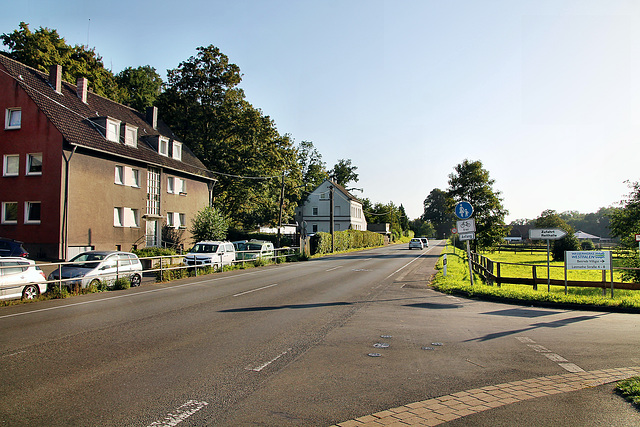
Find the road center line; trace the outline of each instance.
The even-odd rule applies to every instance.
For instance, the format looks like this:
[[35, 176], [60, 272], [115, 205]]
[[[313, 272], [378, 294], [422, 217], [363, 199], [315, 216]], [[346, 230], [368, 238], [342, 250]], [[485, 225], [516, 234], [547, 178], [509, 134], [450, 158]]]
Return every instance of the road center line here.
[[189, 400], [184, 404], [177, 408], [174, 413], [170, 413], [162, 420], [151, 423], [148, 427], [173, 427], [175, 426], [203, 408], [209, 404], [203, 401]]
[[277, 284], [273, 284], [269, 285], [251, 290], [240, 293], [233, 295], [233, 297], [237, 297], [240, 296], [254, 292], [270, 288], [279, 285]]
[[386, 279], [387, 279], [399, 272], [408, 266], [415, 261], [421, 258], [421, 257], [425, 254], [423, 253], [421, 254], [409, 262], [392, 273], [385, 278]]
[[330, 269], [324, 271], [328, 272], [333, 271], [337, 269], [342, 268], [342, 266], [337, 266]]
[[276, 361], [280, 358], [285, 355], [290, 351], [293, 349], [289, 348], [269, 361], [255, 368], [249, 368], [248, 370], [254, 371], [255, 372], [259, 372], [268, 366]]

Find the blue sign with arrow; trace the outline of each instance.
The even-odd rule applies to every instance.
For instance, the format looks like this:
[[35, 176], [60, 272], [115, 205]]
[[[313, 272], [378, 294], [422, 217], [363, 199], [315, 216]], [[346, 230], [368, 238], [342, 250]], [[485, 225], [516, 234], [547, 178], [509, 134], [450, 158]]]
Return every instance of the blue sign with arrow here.
[[473, 212], [473, 208], [471, 204], [470, 203], [465, 201], [462, 201], [456, 204], [454, 212], [457, 217], [462, 220], [468, 219], [472, 216]]

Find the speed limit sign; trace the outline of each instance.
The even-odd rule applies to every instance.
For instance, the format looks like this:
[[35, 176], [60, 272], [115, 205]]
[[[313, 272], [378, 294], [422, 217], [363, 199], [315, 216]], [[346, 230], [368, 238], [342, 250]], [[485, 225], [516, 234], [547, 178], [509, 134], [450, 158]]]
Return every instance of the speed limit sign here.
[[458, 231], [457, 228], [452, 228], [451, 230], [452, 234], [457, 234]]

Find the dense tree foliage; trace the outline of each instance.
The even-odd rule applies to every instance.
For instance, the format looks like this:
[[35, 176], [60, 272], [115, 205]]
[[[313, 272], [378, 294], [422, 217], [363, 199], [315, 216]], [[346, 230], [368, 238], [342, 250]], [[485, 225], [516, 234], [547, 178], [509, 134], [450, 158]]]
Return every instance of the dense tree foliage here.
[[214, 204], [225, 215], [231, 219], [233, 227], [247, 229], [262, 224], [276, 224], [278, 219], [282, 176], [285, 175], [284, 219], [292, 217], [300, 191], [299, 187], [302, 177], [297, 153], [289, 137], [279, 134], [273, 121], [245, 100], [244, 92], [236, 86], [242, 81], [239, 67], [229, 62], [228, 58], [216, 46], [198, 47], [198, 53], [168, 72], [168, 80], [164, 91], [158, 99], [158, 103], [162, 117], [177, 135], [186, 142], [207, 167], [218, 174], [219, 181], [214, 188]]
[[193, 243], [205, 240], [222, 240], [226, 239], [228, 227], [228, 222], [222, 213], [213, 207], [205, 207], [199, 211], [193, 219], [192, 224], [189, 230], [192, 234]]
[[329, 175], [332, 180], [345, 188], [349, 183], [359, 181], [358, 175], [355, 171], [357, 170], [357, 166], [352, 165], [351, 159], [340, 159], [336, 165], [329, 171]]
[[156, 100], [160, 94], [163, 82], [160, 76], [153, 67], [148, 65], [135, 68], [128, 67], [115, 76], [117, 84], [122, 88], [122, 98], [121, 102], [139, 111], [143, 111], [148, 107], [155, 105]]
[[493, 189], [494, 180], [489, 177], [489, 172], [484, 169], [481, 161], [473, 161], [465, 160], [454, 168], [454, 173], [449, 175], [449, 186], [447, 194], [452, 203], [448, 211], [453, 212], [454, 204], [461, 201], [468, 201], [473, 206], [476, 225], [476, 239], [472, 244], [477, 248], [489, 248], [501, 242], [507, 233], [504, 221], [505, 217], [508, 212], [503, 206], [499, 191]]
[[[635, 240], [635, 235], [640, 233], [640, 182], [629, 182], [630, 194], [620, 202], [621, 207], [613, 210], [609, 213], [610, 221], [610, 228], [612, 236], [619, 238], [623, 248], [627, 249], [623, 263], [624, 267], [636, 268], [640, 268], [640, 263], [638, 251], [638, 244]], [[640, 270], [622, 270], [623, 279], [632, 280], [637, 282], [640, 281]]]
[[328, 177], [328, 173], [326, 169], [326, 163], [322, 161], [322, 156], [311, 141], [303, 141], [297, 146], [298, 156], [298, 162], [300, 166], [302, 175], [302, 183], [304, 191], [312, 191], [317, 187]]
[[424, 201], [424, 211], [421, 217], [422, 220], [430, 223], [435, 230], [436, 235], [439, 239], [450, 234], [450, 230], [454, 227], [455, 222], [451, 200], [449, 200], [449, 196], [446, 192], [436, 188], [432, 190]]

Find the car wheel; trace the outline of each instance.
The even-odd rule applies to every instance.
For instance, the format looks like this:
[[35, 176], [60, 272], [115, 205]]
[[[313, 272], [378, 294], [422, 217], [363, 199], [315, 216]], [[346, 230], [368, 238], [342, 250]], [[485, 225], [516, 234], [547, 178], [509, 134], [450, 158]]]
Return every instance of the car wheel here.
[[39, 294], [39, 290], [37, 286], [35, 285], [28, 285], [24, 287], [22, 294], [22, 299], [24, 300], [28, 300], [37, 298]]
[[89, 286], [96, 286], [94, 287], [99, 288], [100, 284], [100, 280], [98, 279], [94, 279], [90, 282]]
[[141, 277], [139, 274], [135, 274], [130, 278], [131, 286], [134, 287], [140, 286], [141, 282]]

